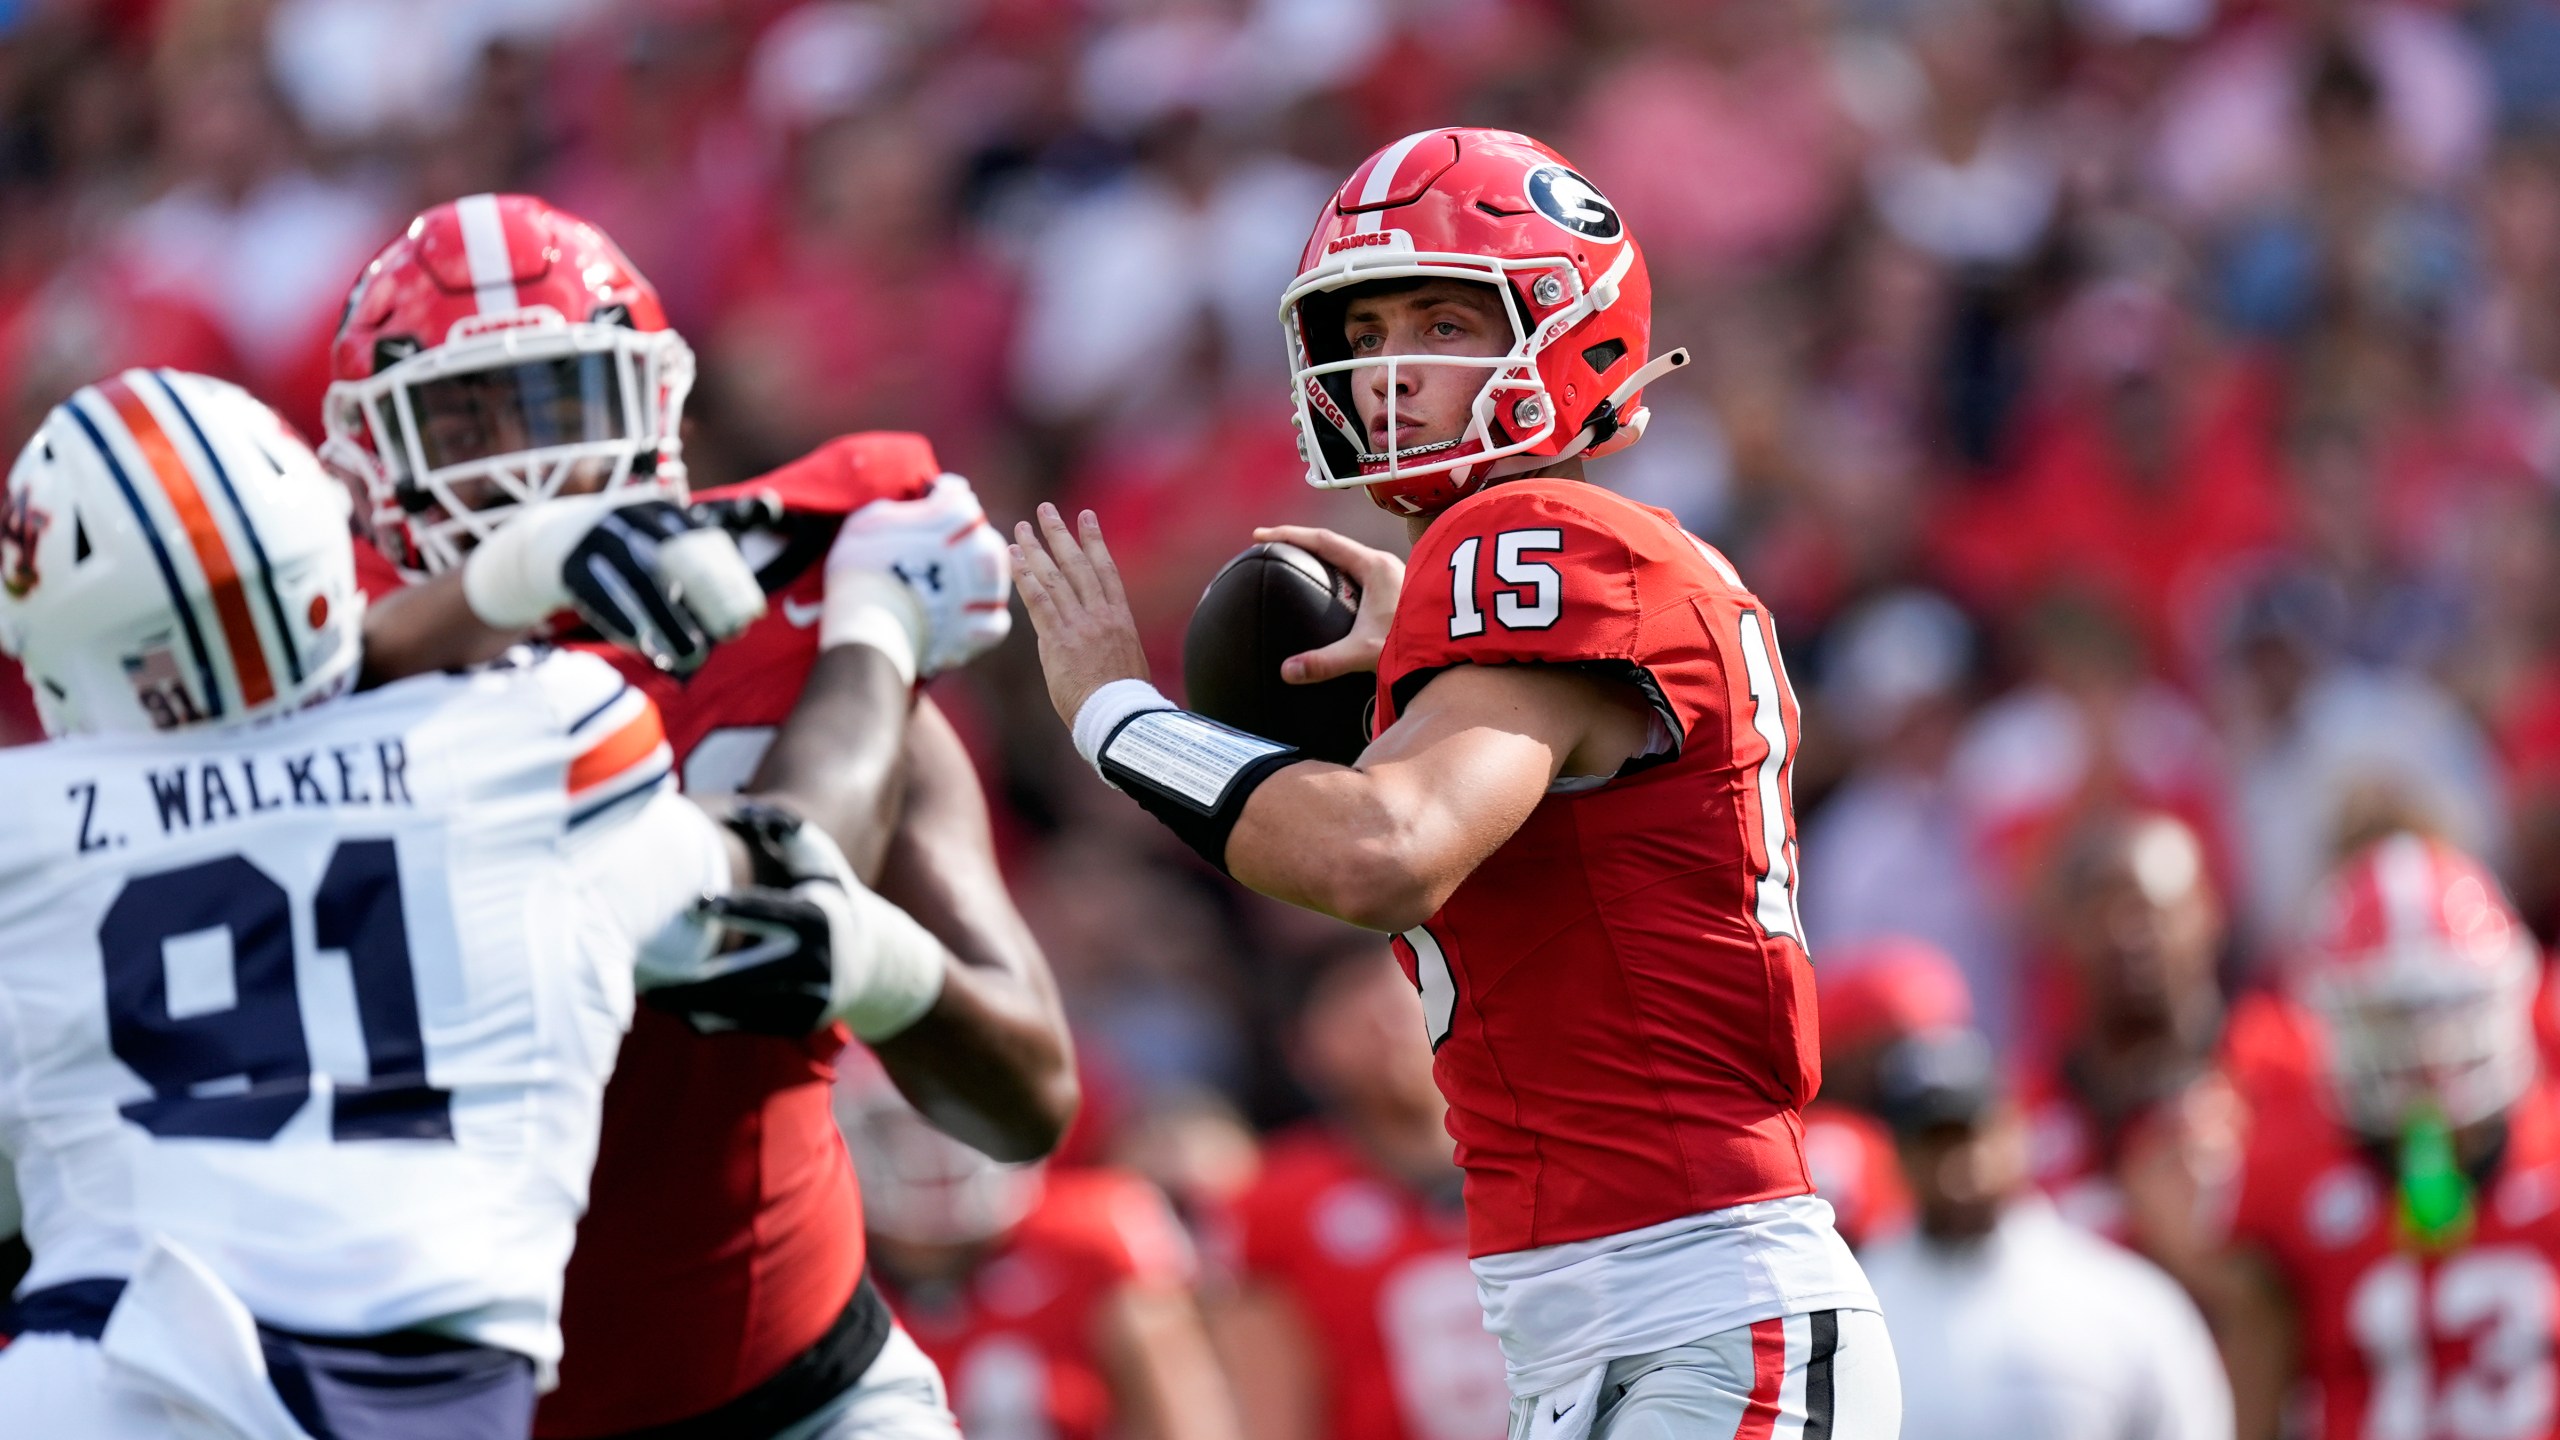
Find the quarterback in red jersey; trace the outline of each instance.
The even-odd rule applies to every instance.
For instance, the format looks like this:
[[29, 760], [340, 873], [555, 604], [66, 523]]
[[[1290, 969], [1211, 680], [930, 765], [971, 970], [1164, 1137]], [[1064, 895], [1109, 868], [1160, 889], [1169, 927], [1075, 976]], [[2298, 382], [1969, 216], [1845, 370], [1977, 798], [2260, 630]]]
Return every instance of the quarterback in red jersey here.
[[[2362, 850], [2328, 881], [2292, 977], [2294, 992], [2319, 1019], [2328, 1051], [2323, 1089], [2270, 1089], [2254, 1115], [2233, 1216], [2233, 1252], [2219, 1319], [2243, 1440], [2306, 1432], [2331, 1440], [2547, 1440], [2560, 1435], [2560, 1368], [2555, 1368], [2554, 1321], [2560, 1290], [2560, 1091], [2540, 1069], [2529, 1016], [2538, 966], [2533, 945], [2491, 876], [2472, 860], [2437, 842], [2402, 833]], [[2285, 1429], [2285, 1401], [2305, 1378], [2318, 1402], [2311, 1430]]]
[[954, 1413], [969, 1436], [1096, 1440], [1124, 1436], [1160, 1440], [1236, 1440], [1239, 1425], [1191, 1291], [1194, 1265], [1189, 1242], [1160, 1190], [1121, 1171], [999, 1164], [930, 1129], [876, 1074], [848, 1073], [838, 1088], [838, 1110], [862, 1183], [874, 1268], [899, 1319], [947, 1377]]
[[1634, 242], [1602, 192], [1542, 144], [1507, 131], [1431, 130], [1403, 138], [1366, 161], [1326, 204], [1284, 305], [1302, 450], [1319, 487], [1365, 486], [1413, 532], [1411, 566], [1324, 531], [1263, 531], [1311, 549], [1361, 581], [1360, 621], [1343, 641], [1287, 662], [1292, 680], [1376, 670], [1374, 737], [1354, 766], [1323, 763], [1176, 708], [1153, 688], [1120, 582], [1090, 511], [1072, 529], [1052, 507], [1017, 532], [1016, 565], [1054, 703], [1089, 762], [1209, 860], [1252, 889], [1397, 936], [1394, 952], [1418, 988], [1465, 1183], [1470, 1251], [1488, 1326], [1504, 1346], [1517, 1433], [1890, 1436], [1898, 1423], [1898, 1384], [1874, 1298], [1808, 1178], [1800, 1111], [1819, 1083], [1812, 976], [1795, 904], [1796, 841], [1789, 792], [1797, 719], [1769, 615], [1722, 556], [1664, 514], [1583, 481], [1583, 462], [1632, 444], [1644, 426], [1637, 393], [1685, 356], [1649, 357], [1649, 284]]
[[1324, 1106], [1322, 1116], [1276, 1138], [1265, 1150], [1261, 1174], [1233, 1209], [1235, 1283], [1211, 1312], [1252, 1440], [1486, 1440], [1504, 1429], [1508, 1398], [1500, 1352], [1483, 1329], [1467, 1258], [1458, 1182], [1428, 1052], [1414, 1036], [1420, 1020], [1416, 995], [1371, 944], [1333, 956], [1314, 976], [1290, 1046], [1294, 1070]]
[[[949, 946], [933, 968], [873, 978], [848, 1023], [935, 1121], [1006, 1159], [1031, 1159], [1055, 1144], [1075, 1099], [1055, 989], [995, 870], [983, 798], [958, 737], [913, 682], [966, 661], [1005, 633], [1001, 556], [964, 481], [943, 475], [921, 436], [868, 435], [843, 438], [747, 487], [764, 518], [738, 541], [770, 603], [761, 619], [705, 660], [665, 596], [629, 596], [623, 608], [655, 614], [653, 654], [607, 653], [661, 710], [676, 762], [694, 792], [776, 792], [835, 822], [858, 872]], [[553, 574], [561, 540], [595, 527], [594, 509], [610, 505], [633, 550], [661, 555], [683, 545], [680, 417], [693, 362], [646, 284], [600, 231], [531, 197], [480, 195], [427, 210], [358, 277], [336, 347], [326, 451], [373, 499], [376, 541], [414, 584], [380, 599], [366, 632], [377, 658], [410, 669], [461, 662], [513, 642], [553, 608], [520, 597], [519, 573]], [[563, 1381], [539, 1412], [541, 1436], [950, 1435], [937, 1380], [866, 1281], [858, 1198], [828, 1096], [841, 1030], [798, 1041], [741, 1033], [703, 1034], [655, 1012], [634, 1025], [609, 1092], [592, 1200], [567, 1277]]]

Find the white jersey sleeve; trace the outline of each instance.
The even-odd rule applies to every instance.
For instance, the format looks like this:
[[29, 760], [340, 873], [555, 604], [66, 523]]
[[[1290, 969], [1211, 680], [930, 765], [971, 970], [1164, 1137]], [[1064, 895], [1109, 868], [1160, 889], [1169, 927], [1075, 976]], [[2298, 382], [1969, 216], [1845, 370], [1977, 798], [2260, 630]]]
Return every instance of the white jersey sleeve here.
[[556, 653], [461, 675], [428, 675], [251, 727], [71, 741], [0, 752], [0, 793], [11, 797], [13, 823], [0, 827], [0, 1153], [14, 1157], [35, 1266], [22, 1289], [127, 1275], [153, 1237], [196, 1255], [266, 1323], [312, 1334], [364, 1335], [426, 1327], [555, 1362], [560, 1284], [594, 1156], [603, 1087], [631, 1013], [634, 931], [683, 910], [711, 882], [720, 840], [707, 819], [674, 801], [667, 748], [653, 706], [594, 657]]

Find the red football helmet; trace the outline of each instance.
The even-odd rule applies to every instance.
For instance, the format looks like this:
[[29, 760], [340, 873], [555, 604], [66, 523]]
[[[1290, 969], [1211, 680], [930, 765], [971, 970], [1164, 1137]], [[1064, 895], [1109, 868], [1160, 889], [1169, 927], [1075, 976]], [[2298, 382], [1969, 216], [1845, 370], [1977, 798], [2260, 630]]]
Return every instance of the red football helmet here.
[[[1687, 360], [1682, 350], [1649, 362], [1650, 283], [1640, 252], [1615, 208], [1555, 151], [1519, 133], [1482, 129], [1437, 129], [1408, 136], [1380, 150], [1353, 172], [1321, 213], [1281, 307], [1303, 456], [1310, 483], [1322, 489], [1367, 486], [1380, 506], [1398, 514], [1434, 514], [1495, 477], [1533, 470], [1571, 456], [1611, 454], [1641, 436], [1648, 414], [1635, 404], [1643, 385]], [[1352, 376], [1363, 368], [1398, 365], [1399, 356], [1352, 357], [1344, 331], [1345, 291], [1375, 280], [1442, 278], [1491, 285], [1501, 293], [1514, 340], [1507, 354], [1482, 358], [1432, 355], [1429, 364], [1481, 367], [1489, 372], [1462, 437], [1428, 444], [1372, 450], [1352, 402]]]
[[2331, 874], [2317, 897], [2293, 977], [2296, 994], [2326, 1022], [2331, 1083], [2345, 1119], [2367, 1134], [2394, 1135], [2413, 1114], [2430, 1108], [2455, 1127], [2488, 1119], [2514, 1103], [2534, 1077], [2536, 1062], [2531, 1016], [2539, 969], [2535, 946], [2490, 873], [2470, 857], [2438, 841], [2403, 833], [2368, 846]]
[[532, 196], [479, 194], [425, 210], [365, 267], [354, 287], [331, 354], [334, 379], [325, 403], [325, 460], [363, 479], [373, 502], [373, 528], [386, 553], [411, 571], [446, 569], [523, 506], [564, 492], [642, 484], [683, 488], [679, 420], [694, 374], [693, 353], [667, 323], [656, 292], [601, 230]]

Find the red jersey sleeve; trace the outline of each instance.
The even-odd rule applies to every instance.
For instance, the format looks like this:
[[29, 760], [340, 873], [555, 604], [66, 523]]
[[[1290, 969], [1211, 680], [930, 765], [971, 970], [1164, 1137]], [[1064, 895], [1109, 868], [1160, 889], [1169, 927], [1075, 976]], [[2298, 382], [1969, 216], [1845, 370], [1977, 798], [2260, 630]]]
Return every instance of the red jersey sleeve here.
[[1188, 1284], [1197, 1269], [1192, 1247], [1163, 1194], [1143, 1178], [1109, 1169], [1052, 1171], [1047, 1177], [1048, 1192], [1036, 1222], [1053, 1244], [1080, 1255], [1104, 1283]]
[[1653, 701], [1681, 743], [1704, 730], [1719, 736], [1734, 707], [1719, 636], [1738, 610], [1758, 609], [1725, 562], [1663, 512], [1631, 502], [1583, 481], [1537, 480], [1502, 483], [1462, 502], [1433, 523], [1416, 547], [1381, 664], [1378, 727], [1383, 730], [1431, 677], [1452, 665], [1555, 664], [1583, 667], [1634, 683]]
[[862, 432], [836, 437], [801, 458], [745, 482], [700, 493], [697, 499], [714, 499], [766, 491], [774, 493], [789, 511], [818, 514], [848, 514], [877, 499], [920, 499], [940, 474], [942, 468], [924, 435], [904, 432]]

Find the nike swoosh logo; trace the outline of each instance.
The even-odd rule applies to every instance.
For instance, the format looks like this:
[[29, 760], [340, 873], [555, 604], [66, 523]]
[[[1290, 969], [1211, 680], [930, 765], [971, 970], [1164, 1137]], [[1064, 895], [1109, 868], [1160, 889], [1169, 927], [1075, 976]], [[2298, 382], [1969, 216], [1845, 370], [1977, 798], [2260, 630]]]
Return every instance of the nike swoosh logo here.
[[1576, 1408], [1576, 1404], [1566, 1404], [1554, 1408], [1551, 1412], [1551, 1422], [1561, 1421], [1572, 1409]]
[[823, 602], [804, 604], [800, 602], [785, 600], [782, 607], [787, 623], [796, 628], [808, 628], [819, 620], [823, 612]]

